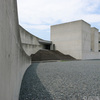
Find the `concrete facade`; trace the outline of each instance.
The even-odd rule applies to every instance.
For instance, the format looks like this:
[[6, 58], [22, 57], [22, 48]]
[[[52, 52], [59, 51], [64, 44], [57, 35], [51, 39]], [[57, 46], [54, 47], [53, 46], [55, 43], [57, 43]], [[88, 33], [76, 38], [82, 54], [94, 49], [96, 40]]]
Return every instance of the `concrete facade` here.
[[30, 63], [30, 58], [24, 51], [21, 46], [21, 42], [20, 38], [19, 29], [17, 13], [16, 0], [0, 0], [0, 100], [18, 100], [20, 88], [23, 75], [26, 69], [29, 67]]
[[99, 38], [98, 35], [99, 37], [98, 29], [94, 28], [91, 28], [91, 50], [94, 52], [98, 52], [98, 44]]
[[86, 22], [82, 20], [78, 20], [80, 21], [77, 21], [61, 24], [51, 26], [51, 40], [55, 46], [56, 50], [58, 50], [65, 54], [68, 54], [76, 58], [77, 59], [98, 59], [100, 58], [99, 47], [99, 37], [98, 39], [99, 34], [98, 29], [94, 28], [91, 28], [90, 24], [89, 24]]
[[[30, 63], [30, 57], [27, 55], [30, 55], [32, 52], [33, 54], [40, 49], [48, 49], [49, 46], [51, 46], [53, 50], [53, 46], [51, 41], [46, 41], [38, 38], [30, 34], [18, 25], [17, 8], [16, 0], [1, 0], [0, 3], [0, 100], [18, 100], [19, 96], [20, 88], [23, 76], [27, 68], [29, 67]], [[97, 51], [100, 50], [100, 44], [97, 42], [100, 42], [100, 37], [98, 41], [98, 30], [94, 28], [91, 28], [90, 25], [83, 21], [77, 21], [75, 22], [64, 24], [53, 26], [51, 28], [51, 39], [56, 46], [56, 49], [61, 51], [62, 53], [69, 54], [74, 57], [78, 59], [96, 59], [100, 58], [100, 53]], [[100, 36], [100, 31], [99, 33], [99, 38]], [[21, 39], [20, 37], [21, 34]], [[23, 44], [23, 48], [22, 46]], [[24, 51], [23, 49], [24, 47]]]
[[99, 36], [99, 53], [100, 51], [100, 31], [99, 34], [98, 38]]
[[[52, 42], [51, 41], [46, 41], [46, 40], [41, 39], [29, 33], [29, 32], [28, 32], [23, 28], [21, 26], [19, 26], [19, 29], [20, 29], [21, 43], [22, 43], [22, 46], [27, 55], [28, 54], [30, 56], [31, 54], [35, 54], [38, 50], [41, 50], [41, 49], [49, 49], [49, 48], [46, 48], [46, 45], [49, 45], [51, 47], [52, 46]], [[50, 49], [51, 49], [51, 48]]]

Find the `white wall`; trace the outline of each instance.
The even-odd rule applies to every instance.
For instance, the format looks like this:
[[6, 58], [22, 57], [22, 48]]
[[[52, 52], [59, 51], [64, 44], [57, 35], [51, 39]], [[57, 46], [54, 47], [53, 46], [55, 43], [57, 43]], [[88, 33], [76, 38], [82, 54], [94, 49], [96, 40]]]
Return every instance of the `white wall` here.
[[18, 100], [18, 99], [20, 88], [22, 78], [25, 71], [29, 66], [30, 64], [30, 60], [29, 56], [26, 55], [21, 46], [21, 42], [19, 33], [19, 29], [17, 16], [16, 1], [17, 0], [0, 0], [0, 100]]
[[97, 29], [93, 27], [92, 29], [91, 27], [91, 47], [93, 52], [98, 52], [98, 46], [99, 48], [98, 42], [99, 40], [98, 29]]
[[82, 59], [90, 59], [92, 57], [90, 56], [94, 54], [92, 52], [90, 55], [91, 49], [91, 28], [90, 24], [89, 24], [84, 21], [82, 21]]
[[80, 20], [81, 21], [76, 21], [68, 23], [61, 24], [57, 25], [51, 26], [51, 40], [56, 47], [56, 49], [65, 54], [68, 54], [78, 59], [81, 59], [82, 57], [82, 21]]
[[91, 51], [91, 31], [90, 24], [89, 24], [84, 21], [82, 21], [82, 53], [86, 52], [84, 53], [89, 52]]
[[82, 20], [78, 20], [80, 21], [77, 21], [61, 24], [51, 26], [51, 39], [53, 43], [54, 45], [55, 43], [56, 49], [65, 54], [71, 55], [72, 56], [76, 58], [77, 59], [100, 59], [100, 52], [98, 52], [98, 51], [100, 47], [100, 43], [98, 43], [100, 35], [100, 32], [98, 36], [98, 29], [94, 28], [91, 28], [90, 24], [89, 24], [86, 22]]
[[93, 28], [90, 28], [91, 32], [90, 36], [91, 36], [88, 40], [91, 38], [91, 46], [90, 44], [91, 48], [90, 51], [84, 52], [83, 53], [83, 58], [81, 59], [100, 59], [99, 45], [99, 35], [98, 28], [97, 30], [94, 26]]

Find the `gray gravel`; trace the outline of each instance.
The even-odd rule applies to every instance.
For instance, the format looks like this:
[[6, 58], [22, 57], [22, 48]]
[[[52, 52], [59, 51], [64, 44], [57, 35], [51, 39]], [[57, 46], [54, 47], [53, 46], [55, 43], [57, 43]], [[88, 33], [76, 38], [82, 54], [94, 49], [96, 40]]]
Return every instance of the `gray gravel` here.
[[25, 73], [24, 78], [23, 76], [22, 84], [19, 97], [19, 100], [53, 100], [51, 97], [50, 93], [47, 91], [43, 85], [38, 77], [36, 72], [38, 64], [39, 63], [34, 63], [36, 64], [33, 64], [29, 67]]
[[60, 62], [36, 63], [29, 67], [29, 68], [27, 71], [23, 80], [22, 86], [20, 94], [20, 99], [18, 100], [100, 100], [99, 95], [100, 97], [100, 60], [93, 60], [89, 61], [76, 61]]

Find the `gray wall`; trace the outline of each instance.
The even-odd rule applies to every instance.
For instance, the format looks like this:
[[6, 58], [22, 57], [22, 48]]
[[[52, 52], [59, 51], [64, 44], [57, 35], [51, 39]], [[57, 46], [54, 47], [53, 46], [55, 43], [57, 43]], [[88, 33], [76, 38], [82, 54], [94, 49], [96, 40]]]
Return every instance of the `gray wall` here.
[[26, 55], [21, 46], [21, 42], [20, 38], [18, 22], [16, 4], [16, 0], [0, 0], [0, 100], [18, 100], [19, 92], [22, 78], [25, 71], [28, 67], [30, 64], [30, 60], [29, 56]]
[[40, 41], [38, 40], [42, 40], [37, 37], [33, 35], [28, 32], [23, 28], [20, 26], [19, 25], [20, 30], [20, 34], [21, 38], [22, 46], [25, 51], [28, 55], [35, 54], [38, 50], [43, 49], [44, 49], [44, 46], [38, 42]]
[[83, 55], [85, 53], [87, 53], [91, 51], [91, 28], [90, 24], [89, 24], [84, 21], [80, 21], [82, 22], [81, 25], [82, 29], [81, 27], [82, 35], [83, 36], [79, 39], [82, 39], [82, 51]]
[[[98, 36], [99, 34], [98, 38], [99, 36], [99, 39], [98, 41], [100, 42], [100, 32], [99, 32]], [[99, 48], [98, 48], [100, 51], [100, 43], [99, 44]]]
[[99, 34], [98, 29], [94, 28], [91, 28], [90, 24], [89, 24], [86, 22], [82, 20], [79, 20], [77, 21], [61, 24], [51, 26], [51, 40], [55, 45], [56, 49], [60, 51], [65, 54], [70, 55], [77, 59], [100, 59], [100, 53], [98, 52], [99, 50], [99, 45], [98, 40], [99, 42], [98, 38], [99, 39], [98, 34], [98, 32]]
[[81, 59], [82, 57], [82, 21], [74, 21], [76, 22], [71, 22], [58, 25], [51, 26], [51, 40], [53, 43], [54, 44], [55, 44], [56, 49], [65, 54], [68, 54], [78, 59]]
[[[89, 34], [85, 35], [86, 33], [87, 32], [83, 32], [84, 36], [87, 36], [86, 37], [84, 41], [83, 39], [83, 42], [85, 46], [86, 50], [83, 49], [83, 50], [82, 54], [83, 52], [82, 56], [83, 54], [82, 59], [100, 59], [99, 46], [99, 34], [98, 29], [97, 29], [94, 27], [90, 28], [92, 27], [88, 27], [86, 28], [82, 28], [85, 30], [88, 28], [88, 33]], [[85, 42], [87, 38], [88, 42]], [[86, 47], [86, 45], [87, 45], [87, 46]], [[90, 48], [90, 49], [89, 50], [89, 48]]]
[[92, 29], [91, 27], [91, 40], [92, 44], [91, 42], [92, 46], [91, 44], [92, 50], [92, 51], [97, 52], [98, 52], [98, 43], [99, 39], [98, 34], [98, 29], [97, 29], [93, 27]]
[[27, 55], [31, 56], [29, 55], [34, 54], [39, 50], [44, 49], [48, 49], [44, 47], [46, 47], [46, 45], [50, 45], [50, 50], [53, 50], [52, 44], [53, 45], [51, 41], [44, 40], [33, 35], [20, 26], [19, 25], [21, 39], [22, 46]]

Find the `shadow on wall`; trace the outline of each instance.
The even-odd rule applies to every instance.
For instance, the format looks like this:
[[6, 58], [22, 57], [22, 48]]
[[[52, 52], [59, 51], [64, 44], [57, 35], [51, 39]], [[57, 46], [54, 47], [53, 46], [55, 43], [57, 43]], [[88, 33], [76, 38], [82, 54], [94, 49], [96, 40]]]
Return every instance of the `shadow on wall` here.
[[34, 63], [36, 64], [32, 64], [26, 71], [23, 78], [22, 82], [19, 96], [19, 100], [53, 100], [50, 94], [45, 88], [38, 77], [37, 72], [36, 73], [37, 69], [38, 63]]

